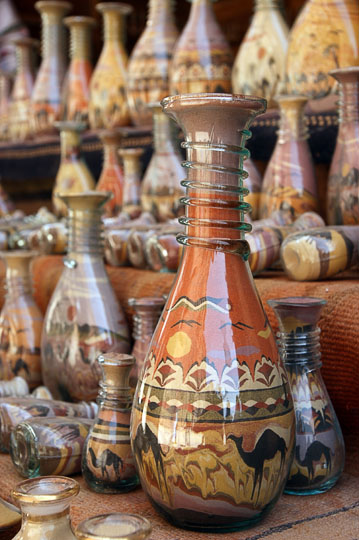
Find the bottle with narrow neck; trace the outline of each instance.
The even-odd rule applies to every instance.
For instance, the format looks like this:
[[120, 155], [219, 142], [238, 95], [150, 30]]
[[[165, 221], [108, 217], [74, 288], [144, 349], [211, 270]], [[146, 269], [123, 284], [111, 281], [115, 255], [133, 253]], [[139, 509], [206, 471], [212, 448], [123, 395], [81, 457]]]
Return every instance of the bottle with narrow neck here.
[[88, 122], [88, 111], [90, 96], [90, 82], [92, 74], [91, 49], [91, 31], [97, 22], [92, 17], [78, 16], [74, 17], [68, 17], [64, 19], [65, 25], [70, 29], [70, 63], [64, 83], [62, 91], [62, 119], [66, 120], [84, 122], [87, 126]]
[[41, 0], [35, 4], [36, 9], [40, 12], [42, 21], [42, 61], [36, 78], [32, 96], [32, 116], [33, 130], [36, 135], [45, 135], [51, 133], [55, 133], [54, 122], [60, 119], [61, 101], [61, 89], [66, 70], [66, 62], [65, 29], [63, 23], [63, 18], [72, 6], [69, 2], [57, 0]]
[[330, 70], [358, 65], [359, 61], [359, 5], [357, 0], [309, 0], [303, 7], [292, 27], [289, 38], [288, 52], [286, 62], [286, 69], [287, 91], [292, 94], [302, 94], [312, 99], [321, 99], [334, 90], [334, 81], [329, 75]]
[[339, 82], [339, 127], [335, 150], [333, 156], [329, 173], [327, 197], [327, 222], [332, 225], [359, 225], [359, 67], [355, 66], [331, 71], [330, 74]]
[[90, 90], [89, 122], [92, 129], [108, 129], [121, 126], [129, 125], [130, 121], [129, 111], [126, 96], [126, 76], [128, 59], [123, 43], [125, 17], [132, 12], [132, 7], [127, 4], [116, 2], [104, 2], [96, 5], [96, 9], [103, 15], [104, 33], [104, 45], [91, 79]]
[[153, 144], [154, 148], [152, 157], [148, 166], [145, 172], [141, 188], [141, 205], [143, 210], [147, 212], [152, 212], [158, 221], [166, 221], [179, 215], [183, 209], [180, 204], [180, 198], [184, 193], [180, 183], [183, 177], [181, 165], [181, 157], [179, 153], [175, 148], [173, 138], [173, 129], [171, 125], [171, 121], [162, 111], [160, 104], [150, 104], [153, 116]]
[[126, 354], [109, 353], [101, 355], [98, 359], [102, 374], [98, 399], [99, 409], [93, 426], [90, 430], [83, 450], [82, 473], [89, 487], [95, 491], [102, 493], [117, 493], [130, 491], [139, 485], [139, 480], [135, 468], [130, 443], [130, 419], [132, 404], [132, 394], [129, 382], [130, 372], [135, 362], [134, 357]]
[[143, 154], [143, 148], [123, 148], [119, 150], [119, 154], [122, 159], [124, 171], [123, 202], [122, 207], [123, 211], [130, 215], [131, 219], [137, 218], [141, 213], [141, 177], [142, 167], [140, 158]]
[[[245, 148], [246, 139], [250, 136], [249, 127], [254, 118], [265, 110], [265, 100], [227, 94], [193, 94], [165, 98], [162, 103], [165, 112], [179, 123], [185, 137], [187, 179], [182, 182], [186, 189], [186, 215], [179, 220], [187, 229], [176, 237], [185, 247], [178, 273], [150, 345], [134, 398], [131, 432], [132, 446], [142, 486], [153, 505], [169, 520], [179, 526], [210, 532], [240, 529], [258, 521], [276, 502], [284, 487], [290, 464], [294, 440], [294, 416], [287, 378], [275, 344], [275, 340], [256, 291], [248, 264], [249, 248], [243, 234], [251, 228], [244, 221], [244, 214], [251, 208], [242, 199], [248, 192], [243, 186], [243, 161], [248, 152]], [[188, 475], [183, 465], [184, 455], [187, 463], [194, 463], [198, 474]]]
[[10, 251], [0, 253], [6, 264], [6, 294], [5, 301], [0, 314], [0, 363], [1, 367], [0, 374], [0, 380], [8, 380], [18, 375], [22, 376], [27, 382], [31, 390], [41, 384], [41, 361], [40, 350], [43, 319], [42, 315], [32, 296], [30, 265], [35, 253], [24, 251]]
[[24, 37], [14, 41], [17, 59], [17, 66], [16, 73], [11, 95], [10, 135], [13, 140], [25, 140], [31, 135], [31, 99], [34, 83], [35, 72], [34, 67], [34, 52], [38, 47], [39, 42], [31, 38]]
[[170, 71], [170, 95], [189, 93], [216, 92], [231, 92], [231, 74], [233, 59], [231, 48], [216, 19], [212, 5], [212, 0], [193, 0], [188, 21], [177, 42], [173, 54], [173, 58]]
[[70, 515], [70, 504], [74, 497], [79, 493], [80, 487], [78, 483], [74, 480], [63, 476], [42, 476], [42, 477], [26, 480], [17, 485], [12, 492], [12, 496], [20, 505], [22, 513], [22, 524], [21, 529], [13, 540], [26, 540], [30, 538], [36, 539], [57, 540], [76, 540], [71, 524]]
[[95, 190], [112, 192], [113, 196], [105, 205], [105, 215], [108, 217], [116, 217], [120, 212], [123, 205], [124, 183], [124, 174], [120, 162], [118, 152], [123, 136], [119, 129], [113, 129], [109, 130], [100, 131], [99, 136], [103, 145], [103, 166], [101, 174]]
[[64, 270], [48, 305], [44, 323], [42, 338], [42, 358], [43, 380], [55, 398], [59, 397], [76, 400], [96, 398], [98, 381], [100, 375], [96, 360], [100, 354], [112, 351], [127, 353], [130, 349], [129, 334], [126, 320], [110, 283], [103, 261], [103, 229], [102, 218], [103, 208], [109, 197], [109, 193], [91, 191], [86, 193], [61, 196], [62, 201], [68, 206], [68, 227], [69, 231], [67, 256], [64, 261]]
[[175, 44], [178, 37], [178, 33], [175, 25], [173, 12], [174, 0], [149, 0], [149, 11], [146, 26], [131, 54], [128, 67], [128, 82], [127, 95], [131, 119], [135, 125], [152, 125], [152, 115], [147, 105], [154, 102], [158, 102], [169, 94], [169, 70]]
[[4, 141], [8, 140], [9, 136], [9, 120], [10, 122], [9, 113], [9, 105], [10, 89], [11, 77], [7, 72], [0, 70], [0, 141]]
[[251, 23], [240, 45], [234, 64], [232, 74], [232, 85], [234, 93], [249, 94], [264, 97], [268, 103], [268, 107], [275, 107], [274, 95], [277, 95], [279, 84], [284, 81], [286, 56], [288, 44], [289, 29], [281, 11], [281, 0], [255, 0], [255, 9]]
[[66, 205], [56, 196], [59, 194], [66, 194], [81, 193], [95, 188], [95, 180], [88, 167], [81, 153], [81, 140], [80, 135], [86, 126], [80, 122], [68, 122], [58, 122], [54, 125], [60, 130], [61, 156], [59, 169], [56, 176], [52, 197], [52, 202], [55, 214], [60, 217], [67, 216], [67, 210]]
[[334, 486], [343, 471], [345, 450], [343, 437], [340, 426], [321, 374], [320, 329], [317, 325], [320, 312], [326, 301], [319, 298], [307, 297], [291, 297], [269, 300], [268, 304], [272, 307], [279, 321], [278, 344], [280, 354], [284, 362], [290, 383], [296, 417], [296, 440], [295, 455], [285, 489], [286, 493], [298, 495], [311, 495], [324, 492]]
[[304, 114], [304, 108], [307, 102], [307, 98], [303, 96], [287, 96], [283, 95], [276, 98], [279, 104], [281, 114], [277, 142], [265, 173], [263, 180], [259, 212], [260, 218], [269, 218], [273, 212], [280, 210], [289, 210], [292, 214], [294, 219], [305, 212], [317, 210], [318, 203], [317, 198], [317, 187], [313, 161], [307, 140], [308, 134]]

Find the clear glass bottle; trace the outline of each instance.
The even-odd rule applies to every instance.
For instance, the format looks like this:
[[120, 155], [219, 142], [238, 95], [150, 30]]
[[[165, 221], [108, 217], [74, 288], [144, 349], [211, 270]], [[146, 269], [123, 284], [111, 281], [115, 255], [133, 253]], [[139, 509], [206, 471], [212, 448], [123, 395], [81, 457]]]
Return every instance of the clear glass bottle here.
[[90, 85], [90, 97], [89, 118], [91, 129], [108, 129], [131, 124], [126, 94], [127, 78], [127, 55], [123, 45], [125, 22], [125, 16], [131, 13], [133, 8], [127, 4], [116, 2], [102, 2], [95, 5], [96, 9], [103, 15], [104, 31], [104, 43], [102, 51], [93, 73]]
[[124, 171], [123, 201], [123, 205], [122, 207], [123, 211], [130, 215], [131, 219], [137, 218], [141, 213], [141, 175], [142, 167], [140, 159], [143, 154], [143, 148], [123, 148], [119, 150], [119, 154], [122, 159]]
[[284, 488], [290, 466], [295, 435], [294, 414], [286, 373], [278, 353], [276, 343], [256, 290], [248, 263], [249, 247], [243, 234], [251, 228], [244, 221], [244, 213], [251, 208], [243, 200], [245, 195], [243, 162], [247, 152], [245, 148], [249, 127], [254, 118], [265, 110], [265, 99], [227, 94], [189, 94], [165, 98], [162, 103], [165, 112], [177, 121], [184, 133], [188, 159], [183, 163], [187, 169], [186, 216], [179, 220], [187, 229], [176, 237], [185, 247], [179, 270], [153, 337], [136, 390], [132, 409], [131, 430], [132, 447], [142, 487], [152, 503], [168, 521], [181, 527], [210, 532], [233, 531], [255, 524], [272, 509]]
[[128, 66], [128, 81], [127, 96], [131, 118], [135, 125], [152, 125], [152, 116], [147, 105], [154, 102], [158, 102], [169, 94], [169, 70], [174, 48], [178, 35], [173, 16], [174, 0], [149, 0], [149, 9], [147, 22], [144, 30], [131, 53]]
[[180, 197], [184, 194], [184, 190], [181, 186], [180, 182], [183, 178], [183, 173], [181, 165], [181, 157], [175, 146], [173, 139], [173, 129], [171, 125], [171, 121], [162, 111], [160, 104], [150, 104], [153, 115], [153, 142], [154, 148], [152, 157], [144, 175], [141, 187], [141, 205], [144, 211], [153, 213], [158, 221], [166, 221], [179, 215], [183, 212], [183, 207], [180, 203]]
[[48, 305], [43, 328], [42, 341], [42, 361], [43, 379], [55, 398], [60, 397], [75, 400], [87, 400], [96, 398], [100, 372], [96, 361], [98, 355], [110, 351], [127, 353], [130, 349], [130, 341], [128, 327], [122, 310], [113, 290], [104, 265], [103, 256], [103, 227], [102, 218], [103, 208], [109, 197], [109, 194], [94, 191], [81, 194], [68, 195], [61, 197], [68, 207], [69, 234], [67, 256], [64, 260], [64, 270]]
[[56, 177], [53, 189], [52, 198], [52, 203], [55, 214], [61, 218], [67, 215], [67, 207], [57, 195], [59, 194], [64, 195], [68, 194], [81, 193], [95, 188], [95, 180], [88, 167], [81, 153], [81, 142], [80, 133], [86, 128], [84, 124], [77, 122], [56, 122], [56, 127], [60, 130], [61, 152], [60, 165]]
[[9, 102], [11, 82], [11, 76], [6, 72], [0, 69], [0, 141], [4, 141], [8, 140], [9, 136]]
[[268, 300], [268, 304], [273, 308], [279, 322], [278, 345], [288, 376], [293, 399], [296, 417], [296, 437], [295, 456], [284, 492], [297, 495], [311, 495], [324, 492], [333, 487], [339, 478], [344, 468], [345, 452], [344, 442], [340, 426], [321, 374], [320, 329], [317, 325], [322, 307], [327, 302], [323, 299], [310, 297], [291, 297]]
[[99, 136], [103, 145], [103, 167], [95, 190], [111, 192], [114, 196], [105, 204], [105, 217], [113, 217], [118, 215], [122, 208], [123, 202], [124, 180], [124, 174], [119, 159], [118, 152], [123, 136], [119, 129], [112, 129], [99, 132]]
[[307, 140], [308, 134], [304, 116], [304, 108], [307, 102], [307, 98], [303, 96], [287, 96], [281, 95], [276, 98], [280, 107], [280, 123], [276, 145], [264, 175], [260, 200], [259, 218], [269, 218], [274, 211], [281, 210], [289, 210], [292, 214], [294, 219], [304, 212], [317, 210], [317, 187], [313, 161]]
[[31, 38], [24, 37], [13, 41], [16, 49], [17, 64], [16, 73], [11, 94], [10, 117], [10, 136], [12, 140], [26, 140], [31, 134], [31, 99], [34, 83], [35, 76], [34, 57], [34, 51], [38, 48], [39, 42]]
[[98, 399], [99, 409], [93, 425], [88, 434], [83, 451], [82, 474], [90, 488], [101, 493], [117, 493], [130, 491], [139, 485], [139, 479], [136, 472], [130, 444], [130, 419], [133, 395], [129, 383], [129, 376], [135, 362], [134, 356], [125, 354], [110, 353], [99, 356], [98, 361], [102, 374]]
[[26, 381], [23, 377], [17, 376], [9, 381], [5, 381], [1, 380], [0, 383], [0, 397], [19, 397], [24, 396], [30, 393], [28, 385]]
[[41, 312], [36, 304], [32, 295], [32, 278], [30, 270], [30, 265], [36, 253], [25, 251], [9, 251], [1, 253], [1, 258], [6, 262], [6, 296], [0, 315], [0, 380], [11, 380], [14, 376], [21, 375], [32, 389], [41, 384], [41, 356], [40, 352], [43, 317]]
[[130, 298], [128, 301], [129, 306], [134, 310], [133, 321], [133, 331], [134, 345], [132, 349], [132, 354], [135, 358], [136, 362], [130, 374], [130, 384], [132, 388], [135, 388], [141, 373], [145, 358], [147, 354], [153, 335], [155, 329], [163, 309], [165, 302], [164, 297], [145, 297], [141, 298]]
[[339, 102], [339, 127], [337, 139], [328, 178], [327, 203], [327, 220], [330, 225], [359, 225], [359, 219], [359, 66], [334, 70], [329, 73], [339, 82], [340, 97]]
[[289, 29], [281, 10], [283, 0], [255, 0], [254, 14], [249, 27], [240, 45], [234, 64], [232, 74], [233, 93], [254, 95], [266, 98], [268, 108], [277, 106], [273, 98], [278, 92], [280, 83], [284, 81], [285, 75], [285, 63], [288, 44]]
[[91, 50], [91, 31], [97, 22], [92, 17], [78, 16], [64, 18], [64, 22], [70, 31], [70, 62], [62, 90], [62, 105], [61, 118], [64, 120], [82, 122], [88, 125], [88, 111], [90, 96], [90, 82], [92, 73]]
[[11, 433], [18, 424], [33, 417], [56, 417], [54, 416], [68, 417], [93, 418], [97, 412], [97, 407], [96, 403], [71, 403], [49, 399], [35, 398], [31, 396], [27, 397], [12, 397], [0, 398], [0, 452], [8, 452], [10, 447], [10, 441]]
[[22, 524], [21, 529], [13, 540], [76, 540], [71, 524], [70, 515], [70, 505], [74, 497], [79, 493], [80, 487], [75, 480], [61, 476], [52, 476], [26, 480], [17, 485], [12, 492], [12, 496], [21, 507], [22, 515]]
[[69, 417], [39, 417], [29, 419], [17, 425], [11, 434], [10, 445], [10, 454], [13, 464], [20, 475], [27, 478], [57, 474], [68, 476], [81, 472], [81, 463], [83, 447], [90, 428], [94, 424], [92, 419]]
[[42, 61], [35, 82], [33, 90], [31, 103], [32, 117], [32, 129], [36, 135], [44, 135], [55, 133], [54, 122], [60, 120], [61, 98], [61, 89], [66, 70], [66, 61], [65, 28], [63, 24], [63, 19], [67, 12], [71, 10], [72, 4], [66, 1], [54, 0], [42, 0], [35, 3], [35, 8], [40, 12], [42, 23]]
[[146, 540], [149, 536], [152, 530], [150, 522], [145, 518], [141, 516], [133, 514], [115, 513], [94, 516], [85, 520], [79, 524], [75, 531], [76, 539], [81, 540]]

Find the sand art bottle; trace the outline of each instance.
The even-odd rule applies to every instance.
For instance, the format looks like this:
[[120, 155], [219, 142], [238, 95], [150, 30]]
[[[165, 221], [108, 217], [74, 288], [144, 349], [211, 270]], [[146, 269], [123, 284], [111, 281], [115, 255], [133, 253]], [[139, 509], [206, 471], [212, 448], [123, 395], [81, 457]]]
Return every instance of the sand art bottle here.
[[286, 372], [278, 353], [274, 337], [256, 291], [248, 264], [249, 248], [243, 234], [251, 228], [244, 221], [244, 214], [250, 207], [242, 200], [248, 191], [243, 186], [243, 162], [248, 153], [245, 147], [251, 121], [265, 110], [265, 101], [259, 98], [221, 94], [191, 94], [166, 98], [162, 102], [164, 111], [177, 121], [185, 135], [187, 179], [182, 182], [186, 189], [186, 216], [179, 221], [186, 226], [186, 233], [176, 236], [185, 247], [176, 279], [153, 337], [137, 387], [132, 411], [131, 428], [132, 447], [142, 486], [153, 505], [171, 522], [182, 527], [214, 532], [237, 530], [259, 521], [274, 505], [283, 490], [291, 460], [295, 434], [293, 409]]
[[344, 442], [340, 426], [321, 374], [320, 329], [317, 324], [322, 306], [326, 304], [326, 300], [310, 297], [292, 297], [268, 300], [268, 304], [273, 308], [279, 322], [278, 343], [280, 354], [284, 362], [290, 383], [296, 418], [296, 439], [295, 456], [284, 492], [297, 495], [311, 495], [324, 492], [334, 486], [343, 471], [345, 455]]
[[93, 425], [88, 435], [83, 452], [82, 473], [89, 487], [95, 491], [102, 493], [115, 493], [131, 491], [139, 484], [139, 480], [136, 472], [130, 444], [130, 418], [132, 403], [132, 394], [129, 382], [129, 374], [135, 362], [134, 356], [113, 353], [99, 356], [98, 361], [102, 374], [98, 399], [99, 409]]
[[99, 132], [99, 136], [103, 145], [103, 165], [101, 173], [96, 186], [96, 191], [109, 192], [113, 194], [112, 198], [107, 202], [104, 208], [106, 217], [115, 217], [120, 213], [123, 202], [124, 180], [124, 174], [119, 159], [118, 152], [122, 138], [121, 132], [117, 129], [105, 130]]
[[122, 209], [133, 219], [137, 218], [141, 213], [141, 174], [142, 168], [140, 159], [143, 154], [143, 148], [123, 148], [119, 150], [119, 154], [122, 159], [124, 171], [123, 202]]
[[96, 398], [100, 372], [96, 361], [98, 355], [109, 351], [126, 352], [130, 350], [129, 334], [127, 324], [108, 277], [103, 260], [103, 226], [102, 219], [103, 207], [109, 197], [109, 193], [92, 191], [81, 194], [67, 195], [62, 197], [69, 210], [69, 234], [67, 255], [64, 261], [64, 270], [47, 307], [42, 336], [42, 365], [44, 382], [56, 398], [60, 397], [71, 400], [87, 400]]

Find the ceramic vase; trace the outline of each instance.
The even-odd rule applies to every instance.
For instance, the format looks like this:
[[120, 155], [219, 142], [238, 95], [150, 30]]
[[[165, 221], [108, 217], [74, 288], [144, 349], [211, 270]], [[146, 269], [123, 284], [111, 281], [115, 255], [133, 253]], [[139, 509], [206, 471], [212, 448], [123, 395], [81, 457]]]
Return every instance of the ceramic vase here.
[[89, 487], [95, 491], [102, 493], [116, 493], [129, 491], [138, 486], [139, 480], [135, 469], [130, 442], [130, 419], [132, 403], [132, 393], [129, 384], [129, 376], [135, 362], [134, 356], [128, 355], [121, 355], [114, 353], [110, 353], [99, 356], [98, 360], [102, 373], [99, 396], [99, 409], [93, 425], [88, 434], [83, 452], [82, 473]]
[[20, 531], [12, 540], [40, 540], [44, 539], [49, 540], [76, 540], [71, 524], [70, 517], [70, 505], [72, 500], [78, 493], [80, 489], [79, 485], [75, 480], [61, 476], [52, 476], [26, 480], [17, 485], [12, 492], [12, 496], [21, 507], [22, 515], [22, 523]]
[[34, 61], [34, 52], [38, 47], [38, 41], [31, 38], [26, 37], [15, 40], [14, 44], [16, 48], [17, 62], [16, 74], [11, 94], [10, 117], [10, 136], [12, 140], [18, 140], [22, 141], [30, 137], [31, 131], [31, 99], [34, 83], [35, 74]]
[[35, 254], [31, 252], [21, 251], [1, 252], [1, 256], [6, 262], [6, 298], [0, 314], [0, 352], [1, 380], [8, 380], [18, 375], [22, 376], [32, 389], [41, 384], [41, 363], [40, 350], [43, 319], [42, 315], [32, 296], [32, 290], [30, 267], [31, 262]]
[[343, 438], [340, 426], [321, 374], [320, 330], [317, 325], [322, 307], [327, 302], [319, 298], [307, 297], [292, 297], [268, 300], [268, 304], [272, 307], [279, 321], [278, 346], [289, 378], [296, 418], [296, 441], [295, 456], [284, 492], [297, 495], [310, 495], [322, 493], [333, 487], [338, 480], [344, 468], [345, 451]]
[[124, 173], [119, 158], [118, 152], [122, 138], [121, 132], [117, 129], [110, 130], [100, 131], [99, 136], [103, 145], [103, 167], [95, 190], [111, 192], [113, 195], [111, 199], [105, 204], [105, 216], [109, 217], [116, 216], [120, 213], [123, 204], [124, 184]]
[[212, 0], [193, 0], [188, 21], [181, 34], [174, 49], [170, 72], [170, 95], [177, 94], [211, 92], [231, 92], [231, 73], [233, 58], [231, 49], [216, 19], [212, 5]]
[[149, 521], [145, 518], [141, 516], [133, 514], [114, 513], [90, 517], [79, 524], [75, 532], [77, 540], [127, 540], [131, 537], [131, 540], [146, 540], [151, 533], [151, 526]]
[[180, 182], [183, 178], [183, 174], [181, 166], [181, 157], [174, 144], [170, 119], [163, 113], [159, 104], [151, 104], [151, 108], [153, 115], [153, 140], [154, 150], [149, 164], [146, 169], [141, 186], [141, 203], [142, 209], [146, 212], [151, 212], [155, 217], [157, 221], [163, 222], [182, 214], [183, 208], [179, 200], [184, 191], [181, 187]]
[[70, 62], [62, 90], [62, 107], [61, 116], [63, 120], [83, 122], [88, 125], [88, 112], [90, 97], [90, 82], [92, 73], [91, 48], [91, 32], [96, 23], [92, 17], [78, 16], [73, 17], [67, 17], [64, 21], [70, 32]]
[[330, 225], [354, 225], [359, 224], [359, 66], [335, 70], [329, 73], [339, 82], [340, 88], [339, 115], [339, 129], [335, 148], [329, 173], [327, 197], [327, 220]]
[[246, 191], [243, 187], [243, 158], [247, 153], [244, 147], [251, 121], [265, 110], [265, 101], [258, 98], [220, 94], [194, 94], [166, 98], [162, 102], [165, 112], [178, 121], [184, 133], [187, 152], [186, 217], [179, 220], [186, 224], [186, 233], [177, 235], [178, 241], [185, 245], [181, 265], [152, 340], [137, 387], [132, 411], [131, 430], [132, 446], [142, 486], [153, 505], [171, 522], [181, 527], [214, 532], [236, 530], [257, 522], [272, 508], [283, 490], [291, 461], [295, 430], [293, 409], [286, 372], [277, 352], [275, 340], [256, 291], [248, 264], [249, 249], [243, 233], [249, 229], [243, 218], [248, 206], [242, 201]]
[[282, 14], [280, 0], [255, 0], [255, 7], [254, 14], [249, 27], [240, 45], [234, 64], [232, 74], [232, 85], [234, 93], [247, 94], [263, 97], [267, 100], [268, 107], [277, 107], [274, 98], [278, 92], [280, 83], [284, 82], [285, 70], [285, 65], [288, 43], [289, 28]]
[[65, 268], [49, 302], [44, 322], [42, 338], [42, 360], [43, 380], [55, 398], [59, 396], [74, 400], [87, 400], [95, 398], [100, 374], [96, 361], [99, 354], [113, 351], [126, 353], [130, 351], [129, 334], [123, 312], [116, 298], [104, 266], [103, 257], [103, 227], [101, 218], [104, 204], [108, 201], [109, 194], [97, 192], [87, 192], [83, 194], [66, 195], [61, 198], [69, 207], [69, 232], [67, 256], [64, 261]]
[[123, 163], [124, 173], [123, 200], [122, 209], [133, 219], [138, 218], [141, 213], [141, 176], [142, 170], [141, 157], [143, 154], [143, 148], [123, 148], [118, 151]]
[[57, 0], [41, 0], [35, 4], [36, 9], [40, 12], [42, 23], [42, 61], [35, 82], [32, 94], [31, 106], [32, 114], [32, 128], [35, 135], [45, 135], [57, 133], [54, 127], [54, 121], [60, 120], [61, 100], [61, 89], [66, 70], [65, 28], [63, 24], [63, 18], [72, 6], [69, 2]]
[[81, 193], [95, 188], [95, 181], [81, 153], [81, 140], [80, 136], [85, 126], [81, 123], [77, 122], [57, 122], [56, 125], [60, 132], [61, 153], [60, 164], [55, 180], [52, 195], [52, 204], [55, 214], [59, 217], [63, 217], [67, 215], [67, 208], [63, 201], [56, 196], [59, 194], [65, 195], [68, 194]]
[[149, 0], [149, 12], [146, 26], [131, 54], [128, 66], [128, 77], [127, 98], [132, 122], [136, 125], [152, 125], [152, 116], [146, 105], [154, 102], [158, 102], [169, 94], [169, 69], [175, 43], [178, 37], [178, 33], [175, 25], [173, 13], [174, 0]]
[[341, 68], [359, 64], [359, 3], [355, 0], [308, 0], [299, 14], [290, 32], [286, 65], [287, 92], [297, 94], [301, 94], [313, 99], [323, 98], [333, 90], [334, 80], [330, 78], [329, 71], [336, 68]]
[[131, 5], [115, 2], [103, 2], [96, 5], [96, 9], [103, 15], [104, 29], [104, 45], [91, 79], [90, 88], [90, 97], [89, 118], [91, 129], [108, 129], [120, 126], [130, 125], [130, 118], [126, 95], [127, 77], [127, 63], [128, 59], [122, 42], [124, 34], [125, 16], [132, 12]]
[[313, 161], [307, 140], [308, 134], [304, 119], [304, 109], [307, 99], [302, 96], [279, 96], [277, 99], [279, 103], [281, 116], [276, 145], [264, 175], [260, 199], [259, 218], [269, 218], [274, 211], [281, 210], [289, 210], [294, 218], [307, 211], [317, 211], [317, 187]]
[[9, 136], [9, 103], [11, 84], [11, 76], [6, 72], [0, 69], [0, 141], [4, 141], [8, 140]]

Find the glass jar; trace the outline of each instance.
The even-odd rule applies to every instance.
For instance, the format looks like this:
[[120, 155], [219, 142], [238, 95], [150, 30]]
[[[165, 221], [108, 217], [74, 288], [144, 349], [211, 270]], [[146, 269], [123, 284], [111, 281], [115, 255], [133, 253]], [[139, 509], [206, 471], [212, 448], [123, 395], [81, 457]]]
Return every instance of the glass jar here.
[[286, 493], [298, 495], [311, 495], [324, 492], [333, 487], [338, 480], [344, 468], [345, 453], [344, 442], [340, 426], [321, 374], [320, 331], [317, 325], [322, 307], [327, 302], [319, 298], [307, 297], [291, 297], [268, 300], [268, 304], [273, 308], [279, 322], [278, 345], [288, 376], [293, 399], [296, 418], [296, 438], [295, 455], [285, 489]]
[[76, 529], [75, 533], [77, 540], [145, 540], [151, 533], [151, 526], [149, 521], [145, 518], [141, 516], [133, 514], [114, 513], [108, 514], [100, 515], [89, 518], [80, 523]]
[[124, 181], [124, 174], [119, 160], [118, 151], [123, 136], [119, 130], [113, 129], [99, 132], [99, 136], [103, 145], [103, 166], [96, 188], [96, 190], [104, 192], [104, 191], [111, 192], [113, 195], [111, 199], [105, 204], [105, 217], [112, 217], [116, 216], [120, 213], [123, 203]]
[[84, 446], [82, 465], [82, 474], [90, 488], [101, 493], [117, 493], [130, 491], [139, 485], [139, 480], [135, 468], [130, 443], [130, 419], [132, 403], [132, 393], [129, 384], [129, 378], [130, 372], [135, 362], [134, 356], [113, 353], [99, 356], [98, 361], [102, 374], [98, 399], [99, 409], [93, 426], [90, 430]]
[[80, 489], [79, 485], [75, 480], [61, 476], [52, 476], [26, 480], [17, 485], [12, 492], [12, 497], [19, 503], [22, 513], [22, 525], [20, 530], [13, 540], [76, 540], [71, 525], [69, 507], [74, 497], [78, 494]]
[[99, 355], [109, 351], [130, 352], [130, 341], [128, 327], [122, 310], [116, 298], [105, 268], [103, 258], [103, 225], [101, 217], [104, 205], [110, 197], [108, 193], [92, 191], [81, 194], [66, 195], [60, 198], [68, 207], [68, 224], [69, 232], [67, 256], [64, 260], [64, 270], [48, 305], [43, 328], [42, 341], [42, 361], [43, 379], [55, 398], [60, 397], [73, 400], [90, 400], [96, 397], [100, 373], [96, 360]]
[[124, 171], [123, 202], [122, 209], [133, 219], [137, 218], [141, 213], [141, 205], [140, 201], [141, 197], [141, 175], [142, 167], [140, 159], [143, 154], [143, 148], [123, 148], [119, 150], [119, 154], [122, 159]]

